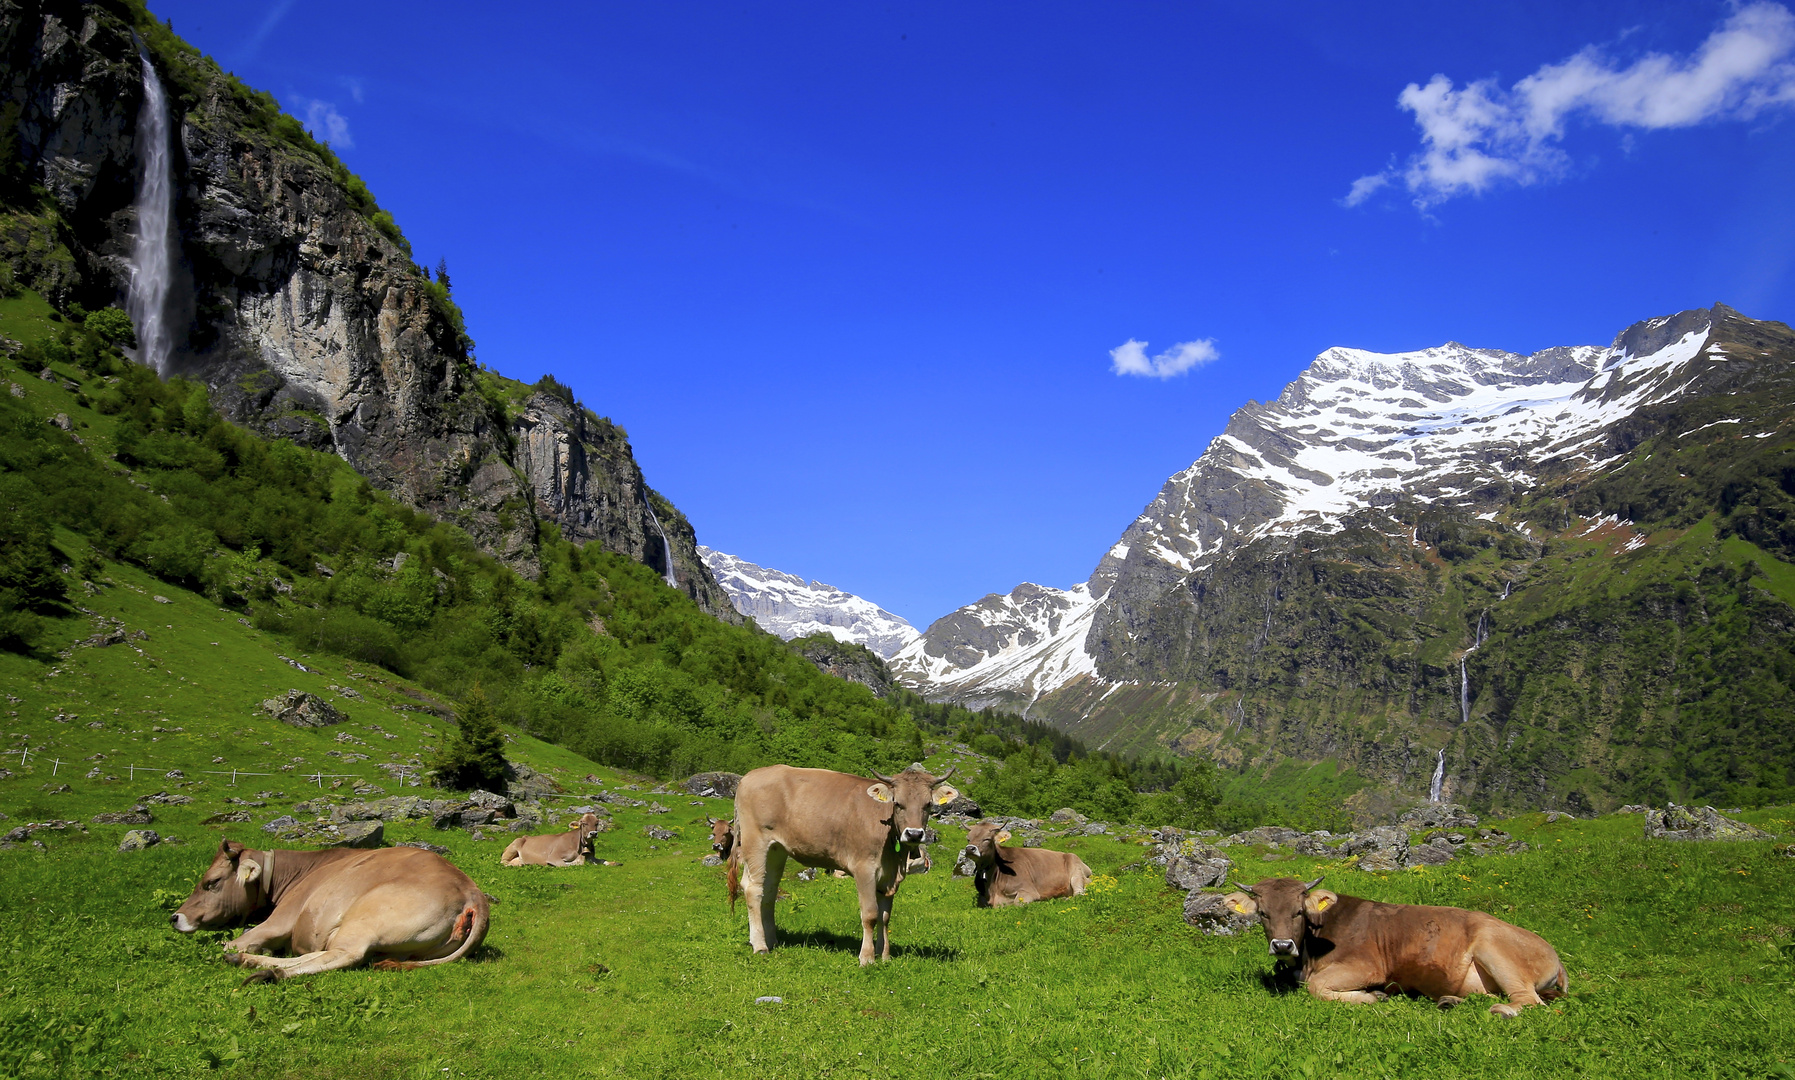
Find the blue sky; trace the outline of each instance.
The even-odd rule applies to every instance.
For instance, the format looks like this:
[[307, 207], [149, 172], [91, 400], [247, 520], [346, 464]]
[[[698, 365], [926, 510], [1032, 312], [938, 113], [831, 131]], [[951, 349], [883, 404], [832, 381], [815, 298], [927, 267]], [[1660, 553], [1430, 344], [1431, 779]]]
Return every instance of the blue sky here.
[[551, 371], [627, 430], [650, 482], [689, 514], [703, 544], [855, 591], [918, 624], [1024, 580], [1065, 587], [1081, 580], [1170, 474], [1187, 466], [1247, 398], [1269, 398], [1332, 344], [1391, 351], [1454, 341], [1519, 351], [1609, 340], [1629, 322], [1720, 300], [1757, 317], [1795, 321], [1795, 18], [1780, 4], [1670, 3], [846, 4], [670, 5], [165, 0], [152, 6], [182, 35], [327, 136], [398, 220], [423, 263], [446, 259], [482, 363], [524, 380]]

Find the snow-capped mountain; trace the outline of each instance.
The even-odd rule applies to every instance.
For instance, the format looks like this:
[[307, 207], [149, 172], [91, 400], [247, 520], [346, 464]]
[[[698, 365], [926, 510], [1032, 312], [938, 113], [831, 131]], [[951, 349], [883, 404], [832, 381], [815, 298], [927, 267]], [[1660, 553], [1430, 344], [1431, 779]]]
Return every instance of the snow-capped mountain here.
[[[1726, 362], [1726, 346], [1709, 342], [1714, 319], [1738, 314], [1720, 306], [1642, 322], [1621, 333], [1611, 346], [1558, 347], [1527, 355], [1449, 344], [1413, 352], [1382, 354], [1342, 347], [1325, 350], [1273, 403], [1248, 402], [1190, 467], [1173, 476], [1099, 562], [1090, 580], [1066, 592], [1025, 584], [1007, 597], [994, 594], [938, 620], [892, 660], [898, 678], [934, 697], [971, 703], [1028, 702], [1084, 677], [1101, 679], [1108, 662], [1135, 646], [1160, 598], [1205, 567], [1263, 538], [1330, 531], [1401, 501], [1491, 511], [1513, 492], [1529, 489], [1545, 469], [1596, 472], [1612, 461], [1608, 434], [1643, 406], [1675, 398], [1713, 364]], [[1385, 528], [1407, 535], [1411, 528], [1386, 518]]]
[[1077, 677], [1095, 673], [1094, 660], [1083, 647], [1097, 605], [1085, 583], [1063, 591], [1024, 582], [1007, 595], [991, 594], [944, 617], [890, 658], [893, 671], [907, 684], [926, 687], [931, 696], [955, 700], [974, 708], [1035, 698]]
[[701, 546], [698, 553], [741, 614], [755, 619], [758, 625], [786, 640], [827, 632], [838, 640], [863, 644], [884, 658], [889, 658], [919, 636], [918, 631], [905, 620], [860, 597], [817, 581], [811, 581]]

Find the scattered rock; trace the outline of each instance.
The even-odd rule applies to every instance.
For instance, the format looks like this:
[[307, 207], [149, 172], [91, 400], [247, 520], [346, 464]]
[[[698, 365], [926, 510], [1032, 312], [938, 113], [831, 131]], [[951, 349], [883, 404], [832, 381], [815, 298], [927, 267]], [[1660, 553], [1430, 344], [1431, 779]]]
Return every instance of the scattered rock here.
[[1106, 835], [1109, 831], [1109, 827], [1106, 823], [1098, 822], [1092, 822], [1083, 826], [1081, 831], [1085, 835]]
[[1068, 825], [1085, 825], [1089, 819], [1072, 808], [1062, 808], [1053, 812], [1048, 819], [1050, 823], [1063, 826]]
[[778, 996], [762, 996], [755, 999], [755, 1004], [783, 1004], [783, 998]]
[[817, 876], [817, 870], [813, 867], [807, 867], [799, 872], [797, 875], [798, 880], [806, 882], [814, 881]]
[[505, 792], [511, 799], [521, 801], [536, 801], [547, 795], [559, 794], [564, 791], [563, 787], [551, 777], [521, 763], [510, 763]]
[[1241, 833], [1237, 833], [1228, 837], [1228, 842], [1235, 845], [1244, 844], [1282, 844], [1293, 843], [1306, 835], [1295, 829], [1279, 826], [1262, 826]]
[[184, 805], [194, 802], [194, 798], [188, 795], [178, 794], [170, 794], [165, 791], [158, 792], [141, 798], [142, 802], [150, 804], [169, 805]]
[[1648, 814], [1652, 808], [1648, 806], [1637, 804], [1628, 804], [1619, 808], [1615, 813], [1624, 814]]
[[1408, 849], [1391, 847], [1371, 850], [1360, 855], [1357, 865], [1360, 870], [1370, 872], [1389, 872], [1399, 870], [1404, 866]]
[[680, 788], [689, 794], [709, 798], [733, 798], [742, 776], [731, 772], [702, 772], [691, 775], [679, 784]]
[[377, 821], [349, 822], [336, 827], [336, 840], [326, 842], [326, 846], [369, 849], [381, 846], [384, 836], [384, 823]]
[[1517, 841], [1507, 845], [1503, 852], [1506, 854], [1520, 854], [1531, 850], [1531, 846], [1525, 842]]
[[65, 783], [54, 785], [47, 783], [40, 786], [40, 790], [51, 794], [72, 792], [70, 786]]
[[649, 825], [644, 827], [643, 831], [646, 836], [652, 839], [664, 841], [674, 839], [676, 835], [674, 832], [654, 826]]
[[1440, 865], [1455, 860], [1454, 845], [1444, 837], [1439, 837], [1425, 844], [1413, 847], [1408, 850], [1408, 864], [1413, 865]]
[[1412, 829], [1461, 828], [1473, 828], [1479, 824], [1479, 819], [1469, 813], [1459, 804], [1449, 803], [1420, 805], [1409, 810], [1398, 817], [1397, 823]]
[[515, 804], [507, 797], [483, 790], [474, 790], [467, 794], [466, 801], [482, 809], [490, 810], [495, 817], [514, 817], [516, 813]]
[[1578, 820], [1575, 815], [1566, 812], [1556, 811], [1547, 811], [1545, 819], [1547, 823], [1555, 823], [1561, 821], [1574, 821]]
[[148, 808], [141, 803], [126, 811], [94, 815], [90, 820], [97, 824], [128, 824], [135, 825], [150, 824], [154, 819]]
[[650, 802], [647, 806], [646, 813], [651, 814], [664, 814], [670, 812], [670, 808], [658, 802]]
[[251, 814], [246, 810], [223, 812], [212, 815], [202, 820], [201, 824], [206, 825], [217, 824], [246, 823], [251, 820]]
[[441, 856], [447, 857], [451, 850], [443, 846], [423, 841], [397, 841], [391, 846], [417, 848], [430, 851]]
[[937, 808], [934, 812], [939, 815], [953, 814], [975, 819], [982, 818], [982, 809], [977, 803], [964, 795], [957, 795], [954, 799]]
[[1183, 908], [1183, 919], [1204, 934], [1214, 936], [1232, 936], [1248, 932], [1258, 925], [1257, 917], [1239, 914], [1227, 906], [1222, 894], [1193, 891], [1186, 898]]
[[1645, 816], [1644, 833], [1646, 838], [1691, 841], [1719, 841], [1772, 840], [1774, 836], [1751, 825], [1724, 817], [1712, 807], [1690, 808], [1671, 803], [1665, 810], [1648, 809]]
[[269, 699], [262, 702], [262, 709], [279, 721], [299, 728], [319, 728], [344, 722], [349, 718], [323, 699], [298, 689], [290, 689], [283, 697]]
[[713, 853], [703, 857], [700, 861], [702, 866], [711, 867], [723, 866], [726, 860], [722, 857]]
[[282, 815], [270, 821], [263, 826], [263, 831], [272, 833], [297, 827], [301, 824], [297, 819], [289, 815]]
[[1224, 857], [1177, 854], [1170, 857], [1166, 863], [1165, 880], [1169, 887], [1188, 893], [1224, 883], [1233, 867], [1232, 862]]
[[168, 598], [161, 595], [156, 595], [152, 597], [153, 601], [159, 604], [170, 604], [173, 602]]
[[161, 842], [161, 838], [154, 830], [129, 830], [124, 836], [119, 847], [119, 851], [124, 852], [142, 850]]

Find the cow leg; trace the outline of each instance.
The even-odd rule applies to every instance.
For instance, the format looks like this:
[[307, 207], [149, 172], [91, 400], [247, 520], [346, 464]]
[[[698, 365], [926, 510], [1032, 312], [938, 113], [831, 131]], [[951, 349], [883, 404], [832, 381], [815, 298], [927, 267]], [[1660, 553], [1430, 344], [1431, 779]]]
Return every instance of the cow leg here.
[[235, 960], [240, 966], [265, 968], [265, 978], [276, 980], [359, 966], [365, 961], [367, 953], [366, 945], [356, 945], [331, 949], [289, 958], [281, 958], [244, 954], [238, 954]]
[[881, 894], [877, 898], [879, 918], [879, 925], [878, 934], [881, 959], [889, 960], [890, 956], [889, 925], [894, 896]]
[[1387, 1000], [1388, 993], [1363, 989], [1380, 981], [1370, 972], [1350, 965], [1330, 967], [1310, 977], [1306, 986], [1311, 995], [1321, 1000], [1363, 1004], [1371, 1004]]
[[878, 895], [876, 867], [864, 873], [855, 873], [855, 878], [863, 927], [863, 941], [858, 960], [862, 966], [870, 965], [878, 956], [880, 947], [884, 939], [881, 921], [882, 910], [889, 901]]
[[1489, 992], [1505, 994], [1510, 1002], [1493, 1004], [1489, 1010], [1492, 1014], [1508, 1018], [1516, 1018], [1524, 1007], [1545, 1004], [1533, 979], [1529, 978], [1524, 965], [1496, 950], [1492, 950], [1487, 954], [1479, 954], [1474, 961]]
[[787, 856], [786, 850], [776, 844], [769, 844], [759, 859], [744, 857], [742, 865], [742, 885], [748, 909], [751, 947], [756, 953], [765, 953], [778, 944], [775, 910], [775, 903]]

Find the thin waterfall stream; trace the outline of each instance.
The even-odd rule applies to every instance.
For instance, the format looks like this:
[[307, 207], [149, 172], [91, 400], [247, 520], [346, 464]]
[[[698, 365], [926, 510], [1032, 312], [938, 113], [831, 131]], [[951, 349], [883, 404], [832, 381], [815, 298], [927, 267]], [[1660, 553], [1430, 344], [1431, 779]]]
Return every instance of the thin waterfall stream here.
[[173, 211], [174, 193], [167, 96], [146, 50], [140, 46], [144, 94], [136, 131], [137, 150], [142, 170], [134, 203], [136, 230], [130, 259], [126, 306], [138, 339], [137, 361], [166, 376], [173, 346], [166, 312], [174, 261]]
[[659, 521], [645, 495], [644, 504], [647, 509], [651, 520], [660, 536], [663, 544], [665, 565], [664, 580], [668, 586], [677, 589], [678, 584], [674, 574], [674, 561], [670, 543]]
[[1430, 803], [1437, 803], [1441, 801], [1444, 777], [1444, 748], [1438, 751], [1436, 766], [1430, 784], [1430, 792], [1429, 799]]

